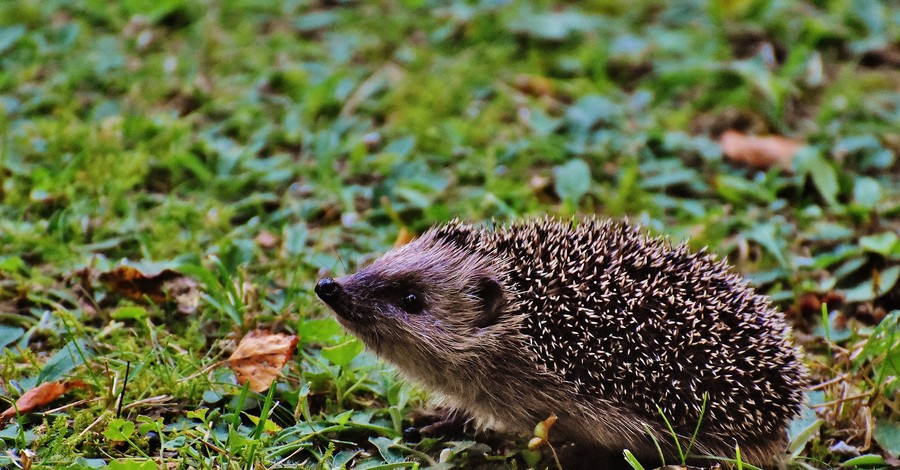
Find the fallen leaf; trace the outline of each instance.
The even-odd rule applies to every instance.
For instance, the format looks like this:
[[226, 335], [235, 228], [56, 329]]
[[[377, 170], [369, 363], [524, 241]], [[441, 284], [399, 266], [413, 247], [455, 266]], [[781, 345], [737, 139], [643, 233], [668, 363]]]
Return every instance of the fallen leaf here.
[[394, 247], [398, 247], [406, 244], [410, 242], [415, 238], [415, 234], [411, 231], [405, 227], [401, 227], [397, 235], [397, 237], [394, 243]]
[[16, 416], [17, 410], [19, 414], [26, 414], [37, 408], [50, 403], [54, 401], [65, 393], [74, 388], [88, 389], [89, 387], [87, 383], [77, 380], [62, 382], [57, 381], [44, 383], [32, 389], [25, 393], [17, 400], [15, 406], [8, 407], [0, 416], [0, 423], [1, 423], [12, 417]]
[[192, 313], [196, 310], [199, 300], [199, 290], [196, 281], [180, 273], [170, 269], [165, 269], [155, 274], [146, 274], [131, 266], [123, 265], [99, 276], [100, 281], [108, 285], [111, 290], [124, 297], [136, 301], [144, 301], [149, 298], [153, 303], [161, 304], [171, 301], [176, 303], [178, 311], [185, 313]]
[[199, 304], [200, 292], [196, 281], [188, 277], [183, 276], [164, 283], [162, 289], [167, 295], [169, 299], [175, 302], [178, 311], [185, 314], [190, 314], [194, 312]]
[[719, 142], [725, 155], [729, 160], [756, 168], [765, 169], [775, 167], [790, 171], [792, 167], [792, 160], [797, 151], [805, 145], [801, 142], [779, 136], [749, 136], [733, 130], [727, 130], [721, 136]]
[[237, 348], [227, 360], [229, 366], [234, 372], [239, 383], [243, 385], [249, 381], [251, 390], [258, 393], [262, 392], [268, 389], [274, 379], [279, 376], [283, 367], [292, 356], [299, 340], [297, 335], [273, 334], [265, 330], [254, 330], [245, 335], [240, 342]]
[[270, 249], [276, 246], [278, 242], [278, 238], [273, 233], [266, 230], [262, 230], [256, 235], [255, 240], [258, 246], [265, 249]]
[[513, 86], [519, 91], [528, 95], [535, 96], [542, 96], [552, 94], [554, 90], [553, 82], [549, 79], [545, 77], [525, 74], [520, 74], [514, 78]]
[[545, 204], [555, 204], [558, 200], [554, 187], [554, 182], [552, 178], [541, 174], [535, 174], [530, 177], [528, 184], [529, 188], [539, 201]]

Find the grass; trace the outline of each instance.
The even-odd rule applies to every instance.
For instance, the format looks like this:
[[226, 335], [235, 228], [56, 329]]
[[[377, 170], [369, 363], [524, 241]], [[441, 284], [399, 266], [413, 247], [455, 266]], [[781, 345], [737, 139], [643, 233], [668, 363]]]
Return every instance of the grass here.
[[[427, 395], [403, 382], [344, 333], [311, 292], [319, 276], [352, 271], [406, 235], [451, 218], [506, 221], [530, 215], [591, 213], [635, 219], [655, 231], [724, 256], [789, 315], [815, 381], [808, 412], [792, 427], [794, 466], [896, 466], [899, 447], [900, 274], [900, 98], [897, 67], [900, 8], [877, 0], [664, 2], [608, 0], [574, 4], [400, 0], [375, 2], [123, 1], [8, 0], [0, 4], [0, 395], [1, 409], [41, 382], [78, 379], [89, 385], [42, 409], [0, 425], [0, 465], [36, 468], [156, 468], [157, 464], [188, 468], [268, 468], [278, 465], [369, 468], [553, 466], [551, 458], [516, 441], [496, 448], [474, 441], [407, 440], [402, 432]], [[243, 390], [222, 362], [243, 334], [257, 326], [300, 335], [298, 355], [266, 396]], [[789, 136], [806, 144], [790, 171], [751, 169], [728, 161], [715, 139], [725, 130]], [[170, 268], [195, 280], [201, 293], [194, 311], [175, 301], [129, 296], [100, 277], [125, 263], [151, 275]]]

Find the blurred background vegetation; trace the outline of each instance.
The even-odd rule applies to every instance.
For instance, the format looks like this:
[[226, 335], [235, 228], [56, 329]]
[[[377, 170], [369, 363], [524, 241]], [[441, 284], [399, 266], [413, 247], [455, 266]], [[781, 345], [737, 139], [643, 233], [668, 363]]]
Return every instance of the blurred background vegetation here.
[[[344, 334], [311, 293], [318, 276], [351, 272], [398, 241], [449, 218], [503, 222], [542, 214], [627, 217], [657, 232], [725, 257], [787, 313], [818, 387], [810, 394], [813, 408], [792, 428], [794, 464], [814, 467], [899, 465], [900, 302], [900, 8], [896, 2], [869, 0], [735, 0], [538, 2], [486, 1], [356, 1], [8, 0], [0, 3], [0, 391], [0, 409], [40, 382], [78, 379], [90, 384], [44, 410], [0, 425], [0, 465], [156, 468], [151, 458], [188, 467], [267, 468], [277, 464], [367, 468], [549, 465], [545, 452], [524, 450], [524, 442], [410, 440], [401, 433], [424, 398]], [[299, 355], [267, 397], [242, 392], [230, 371], [216, 366], [245, 332], [258, 326], [300, 335]], [[151, 276], [167, 268], [196, 280], [200, 293], [192, 310], [170, 299], [128, 296], [107, 275], [123, 263]], [[779, 135], [800, 147], [776, 163], [749, 165], [719, 145], [726, 130], [749, 136]]]

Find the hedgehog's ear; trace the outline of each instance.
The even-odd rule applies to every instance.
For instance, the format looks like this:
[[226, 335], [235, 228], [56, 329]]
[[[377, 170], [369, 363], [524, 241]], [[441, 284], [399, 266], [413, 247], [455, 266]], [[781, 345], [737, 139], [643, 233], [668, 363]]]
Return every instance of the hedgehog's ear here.
[[495, 280], [488, 277], [484, 277], [478, 280], [473, 293], [478, 300], [480, 307], [478, 316], [475, 321], [477, 327], [482, 328], [490, 325], [494, 323], [503, 311], [506, 303], [501, 285]]

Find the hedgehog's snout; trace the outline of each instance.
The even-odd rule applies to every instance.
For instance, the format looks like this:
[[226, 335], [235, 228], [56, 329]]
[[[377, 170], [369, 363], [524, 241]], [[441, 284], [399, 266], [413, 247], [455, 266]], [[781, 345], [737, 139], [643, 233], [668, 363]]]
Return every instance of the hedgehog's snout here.
[[314, 289], [317, 296], [329, 306], [339, 317], [359, 323], [364, 321], [363, 317], [354, 306], [351, 296], [338, 281], [331, 278], [324, 278], [317, 283]]
[[350, 305], [349, 299], [341, 284], [331, 278], [324, 278], [317, 283], [314, 289], [318, 297], [323, 301], [337, 313], [343, 317], [348, 313]]
[[319, 298], [326, 302], [326, 303], [340, 293], [341, 289], [340, 285], [331, 278], [325, 278], [320, 280], [315, 287], [315, 291]]

